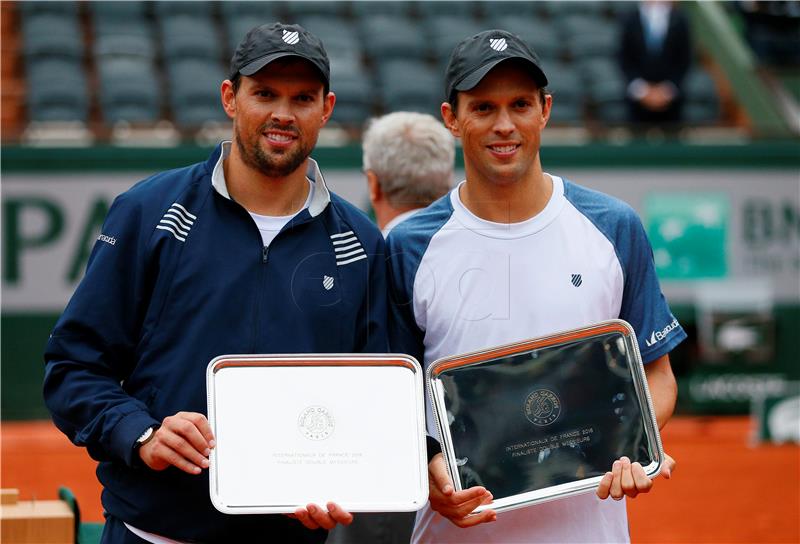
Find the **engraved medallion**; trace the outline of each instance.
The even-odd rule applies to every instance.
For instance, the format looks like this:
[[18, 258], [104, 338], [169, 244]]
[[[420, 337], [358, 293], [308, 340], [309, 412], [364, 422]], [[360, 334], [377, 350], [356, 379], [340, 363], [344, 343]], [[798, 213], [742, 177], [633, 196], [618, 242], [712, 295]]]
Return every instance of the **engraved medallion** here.
[[303, 410], [298, 419], [298, 427], [304, 436], [309, 439], [317, 441], [327, 439], [333, 432], [335, 425], [334, 419], [327, 409], [321, 406], [310, 406]]
[[527, 419], [535, 425], [540, 426], [547, 426], [557, 420], [561, 412], [561, 403], [557, 395], [549, 389], [538, 389], [529, 394], [525, 402], [524, 409]]

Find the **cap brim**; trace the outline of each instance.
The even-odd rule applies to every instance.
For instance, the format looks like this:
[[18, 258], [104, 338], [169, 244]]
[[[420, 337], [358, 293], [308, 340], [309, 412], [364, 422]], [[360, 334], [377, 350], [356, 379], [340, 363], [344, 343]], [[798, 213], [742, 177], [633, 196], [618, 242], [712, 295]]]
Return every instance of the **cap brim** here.
[[250, 76], [256, 73], [268, 64], [280, 58], [290, 56], [294, 56], [308, 61], [315, 65], [313, 61], [303, 56], [293, 52], [281, 51], [283, 52], [277, 52], [260, 58], [253, 61], [239, 70], [239, 73], [245, 76]]
[[452, 88], [457, 91], [467, 91], [477, 86], [480, 82], [494, 67], [503, 62], [509, 60], [522, 60], [528, 63], [533, 70], [533, 75], [536, 82], [540, 87], [544, 87], [548, 84], [548, 80], [542, 70], [528, 59], [520, 56], [511, 56], [497, 59], [496, 59], [479, 68], [470, 74]]

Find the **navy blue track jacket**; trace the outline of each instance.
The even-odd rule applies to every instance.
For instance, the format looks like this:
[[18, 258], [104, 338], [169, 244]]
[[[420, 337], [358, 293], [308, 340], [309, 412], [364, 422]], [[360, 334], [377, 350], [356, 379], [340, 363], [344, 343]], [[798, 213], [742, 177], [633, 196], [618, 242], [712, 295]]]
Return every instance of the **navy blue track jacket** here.
[[47, 343], [44, 397], [56, 424], [76, 445], [84, 446], [99, 463], [97, 474], [104, 487], [102, 505], [112, 515], [140, 529], [177, 539], [203, 541], [320, 541], [326, 533], [306, 531], [298, 521], [281, 516], [235, 516], [220, 514], [210, 503], [207, 471], [195, 477], [172, 467], [158, 473], [146, 467], [133, 453], [134, 442], [145, 429], [180, 411], [206, 413], [205, 369], [211, 358], [229, 353], [388, 352], [386, 333], [386, 285], [383, 237], [364, 213], [329, 192], [314, 162], [309, 160], [308, 178], [316, 185], [310, 205], [290, 221], [266, 249], [248, 211], [212, 186], [212, 172], [222, 154], [219, 146], [206, 162], [154, 175], [115, 199], [89, 260], [86, 273]]

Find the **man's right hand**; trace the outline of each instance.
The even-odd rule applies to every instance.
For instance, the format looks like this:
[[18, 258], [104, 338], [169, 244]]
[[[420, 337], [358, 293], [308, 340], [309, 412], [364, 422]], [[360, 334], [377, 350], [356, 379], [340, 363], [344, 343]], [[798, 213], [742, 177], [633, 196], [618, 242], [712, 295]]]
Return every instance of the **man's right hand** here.
[[210, 451], [215, 445], [214, 437], [209, 422], [203, 414], [191, 412], [180, 412], [164, 419], [161, 426], [156, 430], [153, 438], [138, 450], [139, 456], [146, 465], [154, 470], [161, 471], [170, 466], [174, 466], [190, 474], [199, 474], [203, 469], [208, 467]]
[[460, 528], [472, 527], [481, 523], [497, 521], [496, 513], [489, 509], [473, 516], [468, 515], [479, 506], [492, 501], [492, 494], [484, 488], [479, 486], [456, 492], [447, 470], [443, 456], [440, 452], [430, 460], [429, 467], [429, 500], [432, 509], [446, 518]]

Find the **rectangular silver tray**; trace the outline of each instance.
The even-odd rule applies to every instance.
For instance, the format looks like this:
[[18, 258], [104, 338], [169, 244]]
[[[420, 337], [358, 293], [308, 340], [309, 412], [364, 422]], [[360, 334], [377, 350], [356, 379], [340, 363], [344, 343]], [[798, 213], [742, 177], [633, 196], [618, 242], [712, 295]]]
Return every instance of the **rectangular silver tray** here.
[[457, 491], [481, 484], [493, 494], [493, 503], [479, 507], [475, 513], [491, 508], [498, 512], [595, 490], [606, 471], [611, 471], [612, 462], [623, 455], [640, 462], [649, 476], [657, 474], [664, 456], [658, 429], [634, 331], [626, 321], [612, 320], [587, 327], [438, 360], [428, 367], [427, 385], [448, 469]]
[[210, 456], [210, 494], [213, 505], [222, 512], [232, 514], [289, 513], [312, 502], [323, 506], [331, 500], [350, 512], [416, 511], [427, 502], [428, 482], [422, 369], [414, 358], [402, 355], [330, 354], [296, 354], [292, 355], [223, 355], [212, 360], [207, 368], [208, 416], [217, 444]]

